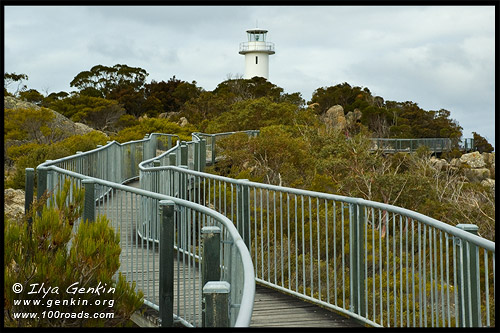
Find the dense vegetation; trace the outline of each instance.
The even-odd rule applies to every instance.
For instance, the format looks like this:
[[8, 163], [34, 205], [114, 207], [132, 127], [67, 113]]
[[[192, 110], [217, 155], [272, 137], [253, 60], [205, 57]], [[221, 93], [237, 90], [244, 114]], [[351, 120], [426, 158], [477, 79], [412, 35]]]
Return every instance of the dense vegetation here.
[[[4, 93], [8, 96], [7, 86], [18, 84], [14, 95], [42, 107], [38, 110], [6, 110], [4, 139], [22, 143], [9, 146], [6, 153], [7, 161], [18, 168], [7, 178], [6, 185], [19, 188], [24, 186], [23, 172], [25, 167], [34, 167], [43, 161], [90, 149], [109, 140], [126, 141], [143, 138], [145, 134], [155, 132], [176, 134], [188, 141], [193, 131], [212, 133], [253, 129], [260, 129], [260, 136], [252, 139], [239, 135], [224, 144], [226, 158], [212, 171], [229, 176], [295, 187], [364, 198], [409, 208], [453, 224], [469, 222], [489, 226], [481, 229], [483, 234], [490, 238], [494, 237], [494, 193], [480, 184], [465, 182], [461, 172], [455, 168], [438, 171], [429, 161], [429, 154], [424, 151], [414, 155], [400, 154], [385, 156], [380, 153], [370, 153], [368, 149], [368, 137], [413, 138], [451, 138], [457, 148], [463, 130], [447, 110], [424, 110], [413, 102], [385, 101], [382, 97], [372, 95], [369, 89], [350, 85], [346, 83], [316, 89], [308, 103], [297, 93], [284, 93], [283, 89], [262, 78], [257, 77], [247, 80], [238, 78], [224, 80], [211, 92], [197, 86], [195, 81], [189, 83], [173, 77], [167, 81], [145, 83], [148, 73], [143, 69], [118, 64], [111, 67], [97, 65], [76, 75], [70, 84], [77, 91], [52, 93], [45, 96], [22, 85], [28, 78], [26, 74], [4, 73]], [[57, 134], [47, 128], [48, 117], [44, 107], [53, 109], [74, 121], [82, 122], [101, 131], [57, 141]], [[335, 105], [342, 105], [345, 115], [356, 111], [362, 116], [344, 132], [332, 131], [325, 126], [325, 117], [328, 110]], [[476, 149], [482, 152], [490, 152], [494, 149], [480, 134], [474, 133]], [[456, 149], [443, 157], [449, 160], [462, 154]]]
[[[212, 133], [256, 129], [260, 130], [260, 135], [251, 138], [244, 134], [236, 134], [219, 143], [224, 158], [208, 171], [230, 177], [367, 199], [407, 208], [451, 224], [470, 223], [479, 225], [479, 235], [495, 241], [495, 188], [466, 180], [464, 173], [468, 166], [439, 168], [432, 162], [429, 151], [421, 149], [415, 154], [399, 153], [391, 155], [369, 151], [370, 137], [393, 138], [451, 138], [456, 149], [441, 156], [449, 161], [463, 154], [457, 149], [463, 130], [447, 110], [424, 110], [414, 102], [385, 101], [382, 97], [373, 95], [368, 88], [352, 86], [346, 83], [316, 89], [310, 101], [306, 102], [299, 93], [286, 94], [281, 88], [262, 78], [224, 80], [212, 91], [207, 91], [191, 83], [173, 77], [167, 81], [146, 83], [147, 71], [118, 64], [112, 67], [98, 65], [75, 76], [70, 85], [78, 90], [68, 93], [62, 92], [43, 95], [24, 86], [25, 74], [5, 74], [5, 83], [18, 84], [15, 96], [56, 111], [75, 121], [82, 122], [101, 131], [57, 141], [57, 134], [47, 128], [43, 110], [5, 110], [10, 116], [5, 118], [5, 139], [21, 143], [9, 146], [5, 155], [16, 170], [7, 180], [6, 185], [19, 188], [24, 186], [24, 167], [34, 167], [43, 161], [90, 149], [109, 140], [126, 141], [143, 138], [146, 133], [161, 132], [179, 135], [182, 140], [189, 140], [193, 131]], [[325, 120], [331, 107], [341, 105], [345, 115], [356, 113], [362, 115], [355, 122], [348, 124], [346, 132], [331, 130]], [[493, 147], [480, 134], [474, 133], [475, 149], [481, 152], [493, 152]], [[377, 238], [397, 237], [380, 226], [370, 226], [367, 234]], [[313, 260], [311, 252], [302, 256], [286, 253], [299, 268]], [[376, 276], [384, 291], [390, 282], [399, 289], [404, 283], [398, 278], [391, 282], [388, 277], [381, 274]], [[306, 222], [305, 230], [319, 230], [312, 220]], [[28, 121], [29, 114], [37, 114], [38, 123]], [[395, 258], [399, 255], [384, 248], [383, 252]], [[296, 251], [302, 245], [293, 243], [290, 252]], [[271, 274], [288, 276], [288, 272], [265, 272]], [[338, 223], [337, 228], [347, 228], [347, 223]], [[376, 256], [375, 250], [368, 249], [368, 255]], [[278, 250], [281, 244], [269, 244]], [[321, 265], [330, 265], [322, 257]], [[266, 261], [272, 251], [265, 251]], [[292, 275], [291, 285], [298, 278]], [[299, 214], [308, 215], [307, 208]], [[408, 260], [407, 254], [398, 260]], [[270, 237], [264, 233], [259, 238]]]

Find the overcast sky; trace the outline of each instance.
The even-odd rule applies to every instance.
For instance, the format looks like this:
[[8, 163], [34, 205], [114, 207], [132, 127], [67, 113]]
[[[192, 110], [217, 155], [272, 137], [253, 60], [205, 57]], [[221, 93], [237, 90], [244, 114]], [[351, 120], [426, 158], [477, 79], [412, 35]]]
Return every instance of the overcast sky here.
[[122, 6], [52, 6], [46, 7], [24, 6], [6, 6], [5, 10], [4, 31], [5, 72], [29, 75], [28, 87], [44, 93], [75, 90], [68, 85], [77, 74], [99, 64], [109, 66], [120, 64], [143, 68], [149, 73], [148, 80], [165, 81], [172, 77], [190, 82], [194, 80], [205, 90], [212, 90], [231, 75], [244, 75], [244, 56], [239, 54], [239, 43], [246, 41], [246, 30], [257, 27], [269, 30], [267, 41], [275, 43], [276, 54], [270, 56], [269, 80], [289, 93], [300, 92], [306, 101], [310, 100], [315, 89], [346, 82], [353, 86], [367, 87], [374, 94], [393, 101], [413, 101], [426, 110], [447, 109], [463, 128], [465, 137], [471, 137], [474, 130], [495, 144], [494, 74], [495, 70], [495, 6], [489, 6], [325, 6], [225, 6], [215, 7], [193, 6], [180, 7]]

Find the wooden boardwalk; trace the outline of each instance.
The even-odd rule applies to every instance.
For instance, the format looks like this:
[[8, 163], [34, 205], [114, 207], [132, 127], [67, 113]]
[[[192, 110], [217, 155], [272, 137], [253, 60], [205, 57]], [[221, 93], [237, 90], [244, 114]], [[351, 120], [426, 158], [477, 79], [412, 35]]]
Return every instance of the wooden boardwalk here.
[[[124, 210], [123, 198], [118, 194], [109, 199], [102, 207], [102, 212], [110, 219], [115, 230], [119, 230], [121, 239], [120, 269], [129, 281], [136, 281], [137, 287], [144, 292], [145, 297], [158, 304], [159, 295], [159, 249], [157, 243], [143, 241], [137, 234], [138, 225], [137, 220], [129, 216], [124, 220], [120, 212]], [[251, 327], [363, 327], [354, 320], [300, 299], [263, 286], [257, 285]], [[200, 290], [201, 279], [198, 267], [181, 254], [174, 254], [174, 312], [189, 321], [200, 317], [199, 299], [201, 299]], [[139, 322], [152, 326], [158, 326], [158, 312], [148, 309]], [[128, 185], [138, 187], [138, 181]], [[181, 297], [179, 301], [176, 295], [186, 295], [187, 297]]]

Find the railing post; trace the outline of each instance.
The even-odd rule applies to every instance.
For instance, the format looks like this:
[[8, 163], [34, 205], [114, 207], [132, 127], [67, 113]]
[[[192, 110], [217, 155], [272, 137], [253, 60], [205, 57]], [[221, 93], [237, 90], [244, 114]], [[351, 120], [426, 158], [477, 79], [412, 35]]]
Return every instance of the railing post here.
[[[188, 196], [188, 189], [189, 191], [188, 184], [188, 175], [183, 172], [178, 172], [179, 177], [178, 178], [178, 182], [179, 198], [187, 200]], [[180, 168], [184, 169], [188, 169], [188, 165], [179, 165]]]
[[125, 179], [122, 168], [123, 162], [122, 154], [123, 150], [123, 146], [119, 145], [120, 144], [115, 143], [115, 160], [111, 162], [116, 165], [116, 175], [117, 183], [122, 183]]
[[203, 327], [230, 327], [230, 284], [225, 281], [210, 281], [205, 284], [203, 288], [203, 323]]
[[[32, 168], [26, 168], [25, 171], [25, 214], [26, 216], [29, 212], [30, 207], [33, 201], [34, 191], [34, 169]], [[28, 223], [32, 223], [31, 222], [32, 219], [30, 215], [28, 218]]]
[[243, 239], [246, 246], [250, 249], [250, 230], [249, 207], [249, 186], [244, 183], [248, 181], [247, 179], [241, 179], [237, 186], [237, 227], [238, 231]]
[[365, 287], [364, 272], [365, 268], [364, 247], [365, 222], [364, 211], [364, 206], [357, 204], [350, 204], [350, 231], [349, 235], [350, 239], [350, 265], [349, 269], [350, 275], [350, 311], [365, 317]]
[[[459, 327], [481, 327], [480, 311], [481, 303], [480, 305], [479, 271], [479, 254], [477, 246], [469, 242], [467, 242], [457, 237], [456, 243], [459, 248], [458, 254], [459, 258], [458, 270], [457, 274], [459, 318]], [[477, 235], [478, 226], [471, 224], [459, 224], [455, 227], [468, 232]]]
[[213, 166], [215, 163], [216, 156], [215, 147], [216, 137], [213, 133], [211, 136], [211, 165]]
[[167, 138], [167, 149], [165, 150], [170, 150], [168, 149], [172, 148], [172, 138], [173, 137], [169, 136]]
[[130, 147], [130, 160], [131, 176], [134, 177], [136, 176], [136, 160], [135, 162], [136, 154], [136, 148], [135, 144], [131, 144]]
[[198, 171], [200, 170], [200, 143], [198, 142], [193, 142], [194, 146], [193, 159], [193, 170]]
[[103, 165], [105, 169], [105, 174], [103, 179], [109, 181], [113, 181], [110, 175], [114, 175], [114, 164], [111, 158], [110, 157], [110, 151], [113, 147], [109, 145], [112, 141], [107, 141], [107, 147], [105, 150], [105, 158], [103, 162]]
[[159, 308], [161, 323], [161, 327], [169, 327], [173, 326], [173, 310], [174, 288], [174, 215], [175, 203], [170, 200], [162, 200], [160, 203], [160, 214], [161, 218], [160, 229], [160, 253], [159, 257], [160, 265], [160, 275], [159, 279], [160, 283], [159, 290]]
[[149, 144], [149, 140], [147, 140], [149, 137], [148, 133], [147, 135], [146, 133], [143, 139], [145, 139], [144, 140], [142, 144], [143, 148], [142, 151], [143, 153], [142, 160], [141, 162], [145, 160], [149, 159], [149, 148], [148, 150]]
[[85, 189], [84, 200], [83, 221], [87, 221], [92, 222], [95, 220], [95, 185], [93, 180], [91, 179], [85, 179], [81, 181]]
[[169, 156], [169, 165], [172, 166], [176, 166], [176, 154], [174, 153], [170, 153]]
[[41, 199], [40, 198], [47, 189], [47, 171], [46, 167], [40, 166], [36, 169], [38, 175], [37, 182], [37, 199]]
[[220, 254], [221, 232], [221, 228], [214, 226], [202, 227], [203, 247], [202, 276], [202, 285], [204, 285], [210, 281], [219, 281], [221, 276], [220, 271]]
[[[178, 245], [181, 249], [186, 250], [188, 241], [187, 242], [188, 228], [185, 218], [186, 218], [185, 214], [180, 214], [179, 220], [180, 224], [177, 231], [179, 235], [178, 237], [179, 241]], [[188, 193], [189, 189], [188, 184], [188, 175], [183, 172], [178, 172], [178, 197], [182, 199], [188, 200]], [[189, 168], [185, 165], [181, 165], [178, 167], [185, 169]]]
[[206, 165], [206, 140], [204, 139], [203, 138], [200, 142], [200, 166], [199, 171], [204, 172]]
[[180, 164], [183, 165], [188, 165], [188, 149], [187, 145], [185, 141], [182, 141], [180, 147]]

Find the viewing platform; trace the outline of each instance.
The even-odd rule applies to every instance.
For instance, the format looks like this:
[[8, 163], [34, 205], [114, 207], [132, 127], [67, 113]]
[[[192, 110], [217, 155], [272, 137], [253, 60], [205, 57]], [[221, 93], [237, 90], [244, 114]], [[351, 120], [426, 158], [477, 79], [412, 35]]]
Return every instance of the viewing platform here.
[[[439, 153], [448, 152], [452, 150], [454, 146], [450, 138], [419, 138], [415, 139], [393, 138], [371, 138], [372, 144], [370, 148], [371, 151], [375, 151], [380, 150], [385, 153], [410, 152], [414, 152], [422, 146], [428, 147], [431, 153]], [[465, 138], [463, 145], [459, 146], [459, 150], [467, 152], [472, 150], [474, 146], [474, 141], [470, 138]]]

